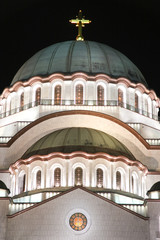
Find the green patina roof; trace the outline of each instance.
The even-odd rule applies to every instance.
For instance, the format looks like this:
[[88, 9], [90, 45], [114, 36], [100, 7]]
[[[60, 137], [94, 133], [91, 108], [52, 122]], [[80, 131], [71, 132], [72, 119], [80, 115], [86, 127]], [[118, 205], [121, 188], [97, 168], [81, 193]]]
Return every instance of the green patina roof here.
[[19, 70], [12, 81], [11, 85], [18, 81], [26, 81], [32, 77], [37, 76], [45, 77], [50, 75], [54, 73], [62, 73], [65, 75], [71, 74], [77, 72], [83, 72], [89, 75], [95, 75], [100, 73], [109, 75], [111, 77], [115, 78], [124, 77], [135, 83], [141, 83], [147, 86], [147, 84], [143, 76], [137, 67], [124, 55], [118, 51], [104, 44], [96, 42], [90, 41], [65, 41], [50, 46], [45, 48], [38, 52], [27, 61]]
[[4, 182], [0, 180], [0, 189], [7, 190], [8, 193], [10, 193], [10, 191], [7, 187]]
[[151, 193], [149, 192], [160, 191], [160, 181], [159, 181], [154, 184], [153, 185], [149, 191], [148, 190], [147, 194]]
[[78, 128], [74, 127], [76, 128], [67, 128], [55, 131], [45, 136], [32, 145], [23, 156], [22, 158], [25, 159], [29, 157], [37, 154], [40, 155], [45, 155], [54, 152], [70, 153], [76, 151], [81, 151], [89, 153], [93, 153], [102, 152], [107, 153], [111, 155], [116, 156], [122, 155], [127, 157], [132, 160], [135, 159], [134, 157], [128, 149], [120, 142], [115, 138], [110, 135], [98, 130], [87, 128]]

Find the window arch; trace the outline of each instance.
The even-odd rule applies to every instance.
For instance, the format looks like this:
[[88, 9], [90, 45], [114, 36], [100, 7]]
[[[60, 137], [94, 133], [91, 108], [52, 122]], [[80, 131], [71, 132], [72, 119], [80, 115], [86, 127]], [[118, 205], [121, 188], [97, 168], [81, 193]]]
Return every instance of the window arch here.
[[56, 168], [54, 171], [54, 187], [60, 187], [61, 185], [61, 169], [60, 168]]
[[83, 184], [83, 171], [81, 167], [77, 167], [75, 170], [75, 186], [82, 186]]
[[8, 96], [6, 102], [6, 116], [10, 115], [11, 111], [11, 98], [12, 97]]
[[147, 108], [148, 113], [147, 116], [151, 118], [152, 118], [153, 108], [151, 107], [153, 107], [151, 98], [148, 96], [147, 100], [148, 104], [148, 110]]
[[137, 194], [138, 194], [137, 190], [138, 192], [137, 186], [137, 182], [138, 184], [137, 179], [137, 174], [133, 173], [131, 177], [131, 189], [132, 193]]
[[26, 189], [26, 175], [27, 174], [23, 173], [19, 175], [18, 180], [18, 192], [19, 194], [25, 191]]
[[152, 117], [153, 119], [157, 119], [158, 115], [159, 117], [159, 113], [158, 110], [157, 112], [158, 108], [156, 108], [156, 102], [154, 99], [152, 102]]
[[75, 90], [76, 94], [76, 98], [75, 98], [77, 106], [78, 105], [82, 105], [83, 103], [83, 85], [81, 84], [77, 84], [76, 87], [76, 92]]
[[103, 187], [103, 170], [100, 168], [98, 168], [96, 172], [97, 183], [97, 187]]
[[116, 188], [119, 190], [121, 190], [122, 184], [122, 178], [121, 173], [122, 172], [118, 171], [116, 173]]
[[2, 113], [6, 113], [6, 99], [3, 99], [2, 102]]
[[149, 102], [147, 97], [145, 100], [145, 115], [149, 117]]
[[35, 98], [35, 100], [36, 106], [40, 105], [41, 95], [41, 88], [40, 87], [36, 89]]
[[54, 104], [56, 105], [60, 105], [61, 103], [61, 85], [57, 85], [56, 87], [55, 85], [54, 92]]
[[36, 174], [36, 189], [40, 189], [41, 187], [41, 172], [39, 169]]
[[124, 97], [122, 89], [118, 88], [118, 105], [122, 107], [123, 107]]
[[22, 92], [20, 96], [20, 110], [23, 110], [24, 104], [24, 92]]
[[137, 93], [135, 93], [135, 112], [139, 112], [139, 97]]
[[104, 106], [104, 87], [100, 85], [98, 85], [97, 90], [97, 104], [102, 106], [103, 104]]

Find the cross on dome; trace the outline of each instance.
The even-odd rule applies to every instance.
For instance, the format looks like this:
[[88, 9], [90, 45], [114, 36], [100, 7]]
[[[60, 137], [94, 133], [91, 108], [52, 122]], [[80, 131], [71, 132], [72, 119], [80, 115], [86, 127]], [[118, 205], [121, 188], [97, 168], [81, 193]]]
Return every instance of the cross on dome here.
[[82, 27], [85, 27], [85, 24], [89, 24], [91, 21], [84, 18], [84, 16], [82, 16], [82, 12], [80, 9], [78, 15], [76, 18], [77, 19], [73, 19], [69, 20], [71, 23], [76, 24], [76, 27], [78, 27], [78, 34], [76, 38], [77, 41], [84, 41], [84, 38], [82, 34]]

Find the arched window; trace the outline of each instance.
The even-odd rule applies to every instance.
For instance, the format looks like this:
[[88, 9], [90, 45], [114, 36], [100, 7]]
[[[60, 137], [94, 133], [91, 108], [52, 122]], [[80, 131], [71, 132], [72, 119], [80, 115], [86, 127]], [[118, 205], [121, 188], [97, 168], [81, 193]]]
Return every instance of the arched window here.
[[61, 169], [60, 168], [56, 168], [54, 172], [54, 187], [60, 187], [61, 185]]
[[60, 105], [61, 103], [61, 86], [59, 85], [57, 85], [54, 90], [54, 104], [56, 105]]
[[103, 170], [100, 168], [98, 168], [96, 173], [97, 181], [97, 187], [103, 187]]
[[20, 96], [20, 110], [23, 110], [24, 104], [24, 92], [22, 92]]
[[41, 95], [41, 88], [39, 87], [38, 89], [37, 87], [35, 99], [36, 105], [36, 106], [40, 105]]
[[119, 87], [118, 92], [118, 105], [122, 107], [123, 107], [123, 92]]
[[121, 174], [118, 170], [116, 173], [116, 188], [119, 190], [121, 190], [121, 182], [122, 184]]
[[136, 192], [135, 191], [135, 180], [133, 175], [131, 178], [132, 189], [132, 193]]
[[[3, 99], [2, 102], [2, 113], [6, 113], [6, 99]], [[4, 115], [5, 117], [5, 114]]]
[[104, 105], [104, 89], [100, 84], [97, 88], [97, 104], [100, 105]]
[[137, 93], [135, 93], [135, 111], [138, 112], [139, 112], [139, 98]]
[[41, 172], [39, 169], [36, 174], [36, 189], [40, 189], [41, 187]]
[[78, 186], [82, 186], [83, 184], [83, 172], [82, 168], [78, 167], [75, 169], [75, 185]]
[[9, 97], [7, 98], [6, 107], [6, 116], [10, 115], [11, 113], [11, 98]]
[[83, 103], [83, 85], [82, 84], [78, 84], [77, 86], [76, 84], [76, 104], [78, 105], [82, 105]]
[[137, 177], [134, 175], [132, 175], [131, 179], [131, 183], [132, 193], [137, 194]]
[[18, 192], [19, 194], [25, 191], [26, 189], [25, 190], [26, 186], [26, 174], [23, 174], [19, 176], [18, 181], [18, 185], [19, 191]]

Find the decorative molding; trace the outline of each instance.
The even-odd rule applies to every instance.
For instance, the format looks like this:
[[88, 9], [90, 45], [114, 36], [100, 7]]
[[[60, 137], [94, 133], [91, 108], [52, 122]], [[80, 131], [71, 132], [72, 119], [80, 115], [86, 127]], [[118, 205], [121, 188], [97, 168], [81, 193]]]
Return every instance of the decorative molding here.
[[46, 120], [57, 117], [73, 115], [80, 115], [78, 114], [85, 115], [89, 115], [98, 117], [106, 119], [111, 121], [119, 125], [127, 130], [133, 134], [147, 149], [152, 150], [160, 150], [160, 146], [153, 145], [149, 145], [143, 137], [135, 130], [127, 124], [118, 119], [114, 117], [103, 113], [86, 110], [72, 110], [68, 111], [65, 111], [53, 113], [42, 117], [29, 124], [12, 137], [7, 143], [2, 143], [1, 142], [0, 147], [9, 147], [21, 136], [30, 129], [35, 126]]
[[148, 170], [147, 175], [160, 175], [160, 171], [149, 171]]
[[11, 165], [10, 164], [9, 171], [12, 173], [22, 165], [28, 165], [36, 161], [42, 161], [46, 162], [54, 158], [68, 159], [72, 159], [76, 157], [82, 157], [89, 160], [94, 160], [98, 158], [102, 158], [110, 162], [118, 162], [120, 161], [124, 163], [129, 166], [136, 166], [139, 170], [144, 172], [144, 174], [147, 174], [148, 170], [141, 162], [135, 160], [131, 160], [123, 156], [117, 156], [119, 157], [108, 155], [110, 154], [104, 153], [97, 153], [93, 154], [82, 152], [64, 153], [54, 152], [56, 153], [51, 153], [47, 155], [35, 155], [27, 159], [20, 159]]
[[108, 75], [102, 74], [98, 74], [94, 76], [91, 76], [81, 72], [78, 72], [71, 75], [64, 75], [60, 73], [56, 73], [51, 75], [47, 77], [41, 77], [39, 76], [33, 77], [27, 81], [21, 82], [23, 81], [19, 81], [17, 82], [12, 86], [8, 88], [5, 88], [1, 96], [0, 95], [0, 99], [7, 98], [10, 93], [18, 91], [18, 90], [20, 87], [24, 87], [31, 86], [37, 82], [42, 83], [51, 82], [56, 79], [60, 79], [64, 81], [71, 80], [73, 81], [74, 80], [77, 78], [82, 78], [87, 81], [91, 81], [104, 80], [108, 83], [113, 83], [117, 84], [121, 83], [125, 85], [128, 89], [130, 87], [138, 89], [143, 93], [145, 93], [151, 97], [151, 99], [156, 101], [157, 103], [157, 107], [160, 107], [160, 100], [157, 96], [155, 92], [152, 90], [148, 90], [143, 84], [139, 83], [137, 83], [137, 84], [130, 81], [129, 79], [121, 77], [117, 79], [109, 77]]

